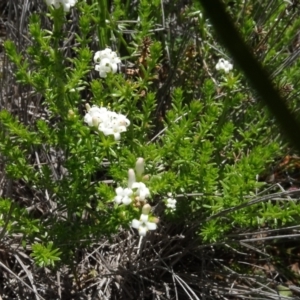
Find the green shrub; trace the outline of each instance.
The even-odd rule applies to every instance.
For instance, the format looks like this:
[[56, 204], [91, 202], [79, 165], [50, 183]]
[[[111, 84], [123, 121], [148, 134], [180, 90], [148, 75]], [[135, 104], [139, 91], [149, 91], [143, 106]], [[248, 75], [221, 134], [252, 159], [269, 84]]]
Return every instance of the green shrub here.
[[[27, 213], [26, 208], [13, 199], [1, 199], [1, 215], [8, 214], [7, 218], [1, 219], [8, 235], [15, 231], [24, 234], [23, 242], [32, 244], [32, 256], [39, 266], [53, 265], [61, 257], [68, 264], [68, 257], [79, 248], [90, 244], [104, 235], [110, 236], [122, 228], [128, 230], [133, 219], [142, 234], [147, 226], [161, 230], [160, 218], [170, 223], [192, 226], [203, 242], [221, 241], [232, 230], [267, 225], [298, 224], [299, 207], [293, 202], [272, 202], [260, 203], [218, 216], [221, 211], [249, 202], [266, 184], [257, 178], [282, 153], [284, 146], [274, 121], [249, 87], [246, 80], [233, 63], [233, 69], [227, 73], [215, 68], [219, 58], [227, 58], [208, 21], [197, 5], [182, 13], [182, 25], [175, 39], [171, 28], [169, 34], [161, 34], [157, 24], [161, 18], [159, 7], [161, 1], [140, 1], [138, 12], [130, 12], [129, 7], [117, 0], [111, 15], [106, 1], [99, 0], [89, 4], [79, 0], [74, 9], [79, 13], [78, 29], [73, 36], [73, 43], [67, 43], [69, 19], [62, 7], [57, 8], [49, 7], [48, 19], [52, 25], [51, 29], [43, 28], [40, 15], [32, 14], [29, 27], [31, 45], [21, 54], [12, 41], [5, 42], [6, 53], [15, 67], [15, 75], [18, 82], [28, 87], [42, 99], [41, 106], [47, 117], [34, 116], [30, 125], [26, 125], [10, 112], [4, 110], [0, 111], [0, 150], [4, 158], [6, 173], [12, 180], [21, 181], [29, 188], [43, 194], [44, 210], [40, 215]], [[269, 35], [258, 36], [258, 45], [253, 45], [254, 51], [258, 51], [262, 45], [271, 49], [257, 56], [271, 71], [276, 70], [287, 55], [285, 45], [291, 40], [296, 27], [294, 22], [284, 32], [284, 18], [276, 28], [284, 37], [275, 43], [277, 32], [272, 30]], [[118, 52], [126, 68], [130, 63], [135, 66], [115, 73], [109, 71], [103, 79], [94, 69], [93, 57], [96, 51], [104, 50], [108, 45]], [[253, 35], [261, 19], [265, 17], [263, 32], [271, 30], [274, 20], [286, 7], [282, 4], [273, 11], [266, 11], [267, 16], [253, 17], [251, 3], [246, 5], [245, 15], [237, 20], [245, 37]], [[114, 135], [96, 128], [105, 121], [93, 117], [89, 128], [83, 117], [92, 110], [94, 105], [125, 115], [130, 124], [123, 120], [117, 127], [113, 127]], [[142, 175], [136, 171], [137, 181], [145, 183], [151, 192], [144, 200], [145, 187], [135, 188], [132, 194], [119, 189], [120, 198], [116, 199], [116, 187], [134, 187], [127, 183], [129, 169], [133, 169], [139, 156], [145, 159], [145, 170]], [[292, 84], [298, 80], [295, 66], [284, 71], [283, 84]], [[194, 41], [185, 28], [189, 28], [202, 39]], [[126, 18], [133, 18], [138, 15], [140, 19], [135, 23], [125, 22]], [[177, 200], [175, 209], [170, 208], [168, 198]], [[51, 151], [56, 153], [56, 162], [52, 162], [48, 155]], [[242, 1], [236, 1], [234, 10], [240, 8]], [[129, 27], [132, 31], [130, 39], [125, 31]], [[125, 205], [125, 196], [131, 199], [131, 204]], [[154, 208], [150, 213], [146, 203]], [[144, 224], [141, 215], [148, 216]], [[96, 38], [97, 50], [92, 48]], [[21, 216], [20, 222], [16, 225], [17, 216]], [[173, 7], [169, 7], [167, 11], [171, 15]], [[296, 108], [296, 100], [289, 105]], [[115, 134], [121, 129], [121, 137]]]

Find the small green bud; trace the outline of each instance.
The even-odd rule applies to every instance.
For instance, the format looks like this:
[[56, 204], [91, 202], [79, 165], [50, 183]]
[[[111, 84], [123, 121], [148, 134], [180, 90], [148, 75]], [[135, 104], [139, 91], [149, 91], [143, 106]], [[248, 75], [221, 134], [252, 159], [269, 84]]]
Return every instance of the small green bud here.
[[68, 112], [68, 118], [71, 119], [75, 116], [75, 114], [73, 110], [71, 108]]

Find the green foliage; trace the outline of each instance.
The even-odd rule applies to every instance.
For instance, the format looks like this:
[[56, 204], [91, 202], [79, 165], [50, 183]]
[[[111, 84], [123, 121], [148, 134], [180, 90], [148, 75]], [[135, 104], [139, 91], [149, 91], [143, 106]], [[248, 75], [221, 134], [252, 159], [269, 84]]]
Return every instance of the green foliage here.
[[[166, 209], [162, 214], [169, 223], [191, 225], [204, 242], [220, 241], [235, 229], [268, 225], [273, 227], [298, 223], [299, 207], [292, 201], [273, 201], [250, 206], [207, 221], [205, 220], [224, 210], [246, 203], [268, 184], [256, 180], [276, 158], [282, 154], [284, 146], [274, 120], [263, 107], [236, 66], [228, 73], [215, 71], [215, 66], [219, 57], [226, 57], [210, 24], [196, 4], [180, 14], [182, 31], [175, 39], [172, 32], [168, 35], [160, 35], [156, 25], [161, 21], [160, 1], [140, 1], [137, 12], [131, 12], [127, 2], [115, 1], [112, 13], [107, 1], [97, 0], [91, 4], [81, 1], [76, 5], [79, 15], [78, 30], [75, 34], [75, 42], [68, 51], [61, 46], [67, 37], [68, 19], [62, 9], [49, 8], [48, 18], [52, 30], [43, 28], [39, 14], [32, 14], [29, 28], [31, 44], [25, 54], [19, 53], [11, 40], [5, 43], [6, 53], [15, 67], [15, 75], [18, 82], [29, 87], [42, 98], [42, 107], [46, 113], [46, 118], [34, 118], [31, 124], [25, 126], [22, 121], [6, 110], [0, 111], [0, 151], [4, 158], [6, 174], [12, 179], [24, 181], [27, 187], [40, 192], [52, 208], [38, 216], [29, 214], [12, 200], [0, 199], [0, 214], [10, 216], [0, 219], [0, 225], [6, 227], [7, 235], [17, 231], [24, 235], [23, 243], [32, 243], [32, 257], [38, 266], [53, 266], [60, 258], [69, 263], [68, 255], [105, 235], [109, 236], [118, 231], [120, 227], [127, 229], [134, 218], [139, 218], [141, 207], [136, 198], [131, 206], [114, 204], [115, 188], [126, 186], [128, 169], [134, 168], [137, 157], [143, 157], [147, 163], [143, 181], [151, 191], [150, 205], [163, 204], [170, 191], [177, 200], [177, 208], [173, 213]], [[277, 33], [273, 28], [275, 17], [284, 10], [282, 5], [274, 12], [265, 11], [270, 17], [253, 15], [251, 4], [247, 5], [244, 16], [236, 19], [246, 39], [255, 34], [254, 30], [261, 18], [265, 18], [264, 29], [270, 33], [258, 38], [258, 44], [251, 45], [256, 52], [261, 43], [280, 54], [274, 60], [271, 51], [257, 56], [272, 71], [277, 69], [287, 55], [284, 43], [275, 41]], [[85, 104], [102, 106], [126, 115], [131, 123], [119, 142], [83, 122]], [[107, 74], [107, 78], [100, 78], [93, 70], [93, 54], [109, 45], [117, 50], [125, 65], [127, 60], [135, 66], [136, 74]], [[287, 43], [296, 31], [296, 21], [284, 31], [285, 15], [276, 28]], [[284, 71], [284, 84], [297, 82], [299, 74], [297, 64]], [[52, 150], [61, 153], [60, 168], [56, 169], [48, 155]], [[129, 40], [124, 31], [129, 26], [124, 19], [139, 16], [139, 21], [130, 25], [132, 32]], [[186, 27], [199, 37], [195, 42], [186, 31]], [[243, 1], [237, 1], [234, 14], [238, 13]], [[297, 98], [289, 103], [292, 108], [297, 107]], [[95, 35], [98, 49], [91, 49]], [[172, 65], [168, 67], [165, 61], [170, 58]], [[170, 18], [173, 7], [166, 11]], [[42, 157], [40, 163], [35, 160], [36, 156]], [[15, 226], [17, 215], [21, 220]], [[169, 49], [169, 57], [164, 48]]]
[[4, 236], [12, 234], [19, 233], [23, 234], [23, 241], [26, 241], [26, 237], [33, 238], [35, 234], [40, 232], [41, 227], [38, 219], [34, 219], [28, 214], [27, 210], [20, 207], [16, 204], [10, 199], [4, 198], [0, 198], [0, 226], [2, 227], [0, 235], [0, 241]]
[[54, 244], [50, 242], [45, 246], [39, 243], [34, 243], [32, 246], [32, 252], [31, 256], [32, 256], [36, 264], [41, 267], [54, 266], [55, 262], [60, 260], [59, 255], [60, 257], [61, 252], [57, 249], [52, 249], [53, 245]]

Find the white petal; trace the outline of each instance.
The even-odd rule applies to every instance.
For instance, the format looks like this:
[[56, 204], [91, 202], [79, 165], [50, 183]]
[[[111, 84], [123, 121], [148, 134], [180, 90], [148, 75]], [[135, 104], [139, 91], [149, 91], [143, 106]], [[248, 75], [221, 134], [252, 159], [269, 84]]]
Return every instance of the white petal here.
[[70, 11], [70, 7], [71, 7], [69, 3], [64, 3], [63, 7], [64, 5], [64, 11], [69, 12]]
[[100, 63], [101, 68], [102, 67], [107, 67], [108, 65], [111, 69], [110, 65], [111, 67], [111, 60], [107, 58], [103, 58]]
[[132, 185], [132, 186], [133, 189], [137, 188], [137, 190], [140, 186], [140, 182], [134, 182]]
[[132, 202], [131, 198], [130, 198], [126, 196], [124, 197], [123, 197], [122, 201], [124, 205], [128, 205]]
[[128, 127], [130, 124], [129, 118], [128, 120], [125, 116], [123, 117], [119, 117], [118, 121], [120, 126], [123, 126]]
[[140, 219], [141, 222], [147, 222], [148, 220], [148, 215], [144, 214], [141, 214]]
[[176, 202], [178, 202], [174, 199], [171, 198], [167, 199], [167, 204], [171, 206], [176, 205]]
[[92, 118], [90, 114], [88, 114], [90, 113], [86, 114], [84, 118], [84, 122], [88, 124], [90, 126], [92, 126]]
[[115, 190], [115, 191], [118, 196], [122, 196], [123, 198], [124, 192], [123, 194], [124, 190], [122, 187], [117, 187]]
[[111, 67], [112, 73], [116, 73], [118, 69], [118, 67], [116, 63], [111, 63]]
[[125, 188], [124, 191], [123, 190], [125, 196], [131, 196], [133, 192], [130, 188]]
[[117, 132], [123, 132], [127, 131], [126, 127], [124, 126], [118, 126], [117, 128]]
[[115, 196], [114, 199], [115, 203], [120, 204], [122, 202], [122, 198], [124, 197], [120, 196]]
[[115, 57], [114, 59], [113, 57], [113, 62], [116, 63], [121, 63], [121, 61], [119, 57]]
[[148, 230], [156, 230], [157, 228], [157, 224], [152, 222], [146, 222], [146, 227], [147, 225]]
[[113, 51], [109, 48], [105, 48], [102, 52], [101, 50], [103, 56], [107, 57], [111, 57], [110, 56], [112, 52]]
[[150, 196], [150, 193], [148, 188], [144, 186], [145, 187], [143, 187], [139, 189], [139, 193], [138, 194], [141, 200], [145, 200], [146, 198]]
[[114, 138], [116, 141], [120, 140], [121, 136], [119, 132], [115, 133], [114, 134]]
[[140, 199], [140, 200], [144, 201], [146, 198], [146, 192], [145, 194], [143, 190], [140, 190], [139, 194], [138, 195]]
[[94, 61], [95, 63], [99, 63], [101, 59], [100, 56], [101, 58], [101, 51], [97, 51], [94, 56]]
[[140, 182], [140, 189], [145, 189], [146, 187], [146, 185], [142, 182]]
[[[110, 128], [105, 127], [101, 128], [101, 130], [104, 134], [105, 135], [107, 136], [108, 135], [114, 134], [112, 129]], [[100, 130], [100, 126], [98, 129]]]
[[106, 72], [100, 71], [100, 77], [102, 78], [106, 78], [107, 76]]
[[102, 107], [99, 108], [98, 106], [94, 105], [90, 108], [89, 114], [90, 113], [100, 115], [104, 114], [107, 110], [106, 108]]
[[133, 219], [131, 225], [131, 227], [138, 229], [141, 225], [141, 222], [139, 220], [135, 219]]
[[118, 114], [115, 112], [111, 111], [110, 110], [109, 115], [112, 119], [117, 118], [118, 118]]
[[141, 236], [146, 236], [146, 234], [148, 230], [149, 229], [145, 226], [140, 226], [138, 229], [140, 237]]

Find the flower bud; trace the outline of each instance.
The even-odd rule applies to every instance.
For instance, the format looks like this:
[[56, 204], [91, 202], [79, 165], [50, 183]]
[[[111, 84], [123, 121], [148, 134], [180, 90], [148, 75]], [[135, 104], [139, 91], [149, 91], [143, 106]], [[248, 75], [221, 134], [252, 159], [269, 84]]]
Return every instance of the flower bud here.
[[71, 119], [75, 116], [75, 114], [73, 110], [71, 108], [68, 112], [68, 118]]
[[149, 181], [150, 177], [148, 174], [146, 175], [145, 175], [142, 177], [143, 181]]
[[140, 157], [139, 159], [138, 157], [135, 168], [137, 175], [138, 176], [142, 176], [142, 175], [144, 172], [144, 168], [145, 164], [144, 159]]
[[151, 210], [151, 206], [149, 204], [145, 204], [142, 209], [142, 214], [147, 215], [148, 215]]
[[89, 104], [87, 102], [85, 105], [87, 112], [89, 112], [91, 108]]
[[140, 208], [141, 206], [141, 202], [139, 201], [135, 201], [133, 204], [134, 207]]
[[99, 123], [99, 121], [97, 117], [92, 117], [92, 124], [94, 127], [98, 127]]
[[128, 172], [128, 188], [132, 188], [133, 183], [137, 181], [136, 180], [135, 173], [133, 169], [129, 169]]
[[152, 221], [153, 223], [158, 224], [160, 220], [158, 220], [160, 219], [156, 217], [152, 217], [151, 219], [151, 223]]
[[126, 218], [126, 213], [123, 211], [121, 211], [118, 215], [120, 219], [125, 220]]

